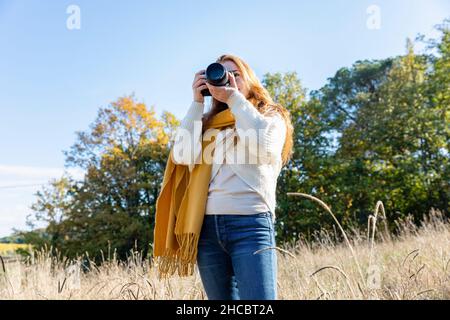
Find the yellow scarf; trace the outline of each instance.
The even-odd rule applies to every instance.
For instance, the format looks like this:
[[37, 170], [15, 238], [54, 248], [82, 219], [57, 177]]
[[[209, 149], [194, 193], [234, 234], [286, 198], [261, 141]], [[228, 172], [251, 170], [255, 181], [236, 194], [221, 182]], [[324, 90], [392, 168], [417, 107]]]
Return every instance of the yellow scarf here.
[[[166, 278], [172, 275], [178, 270], [178, 276], [192, 276], [197, 257], [197, 246], [203, 222], [211, 174], [212, 164], [203, 160], [203, 150], [211, 143], [215, 142], [217, 131], [209, 141], [202, 140], [202, 161], [194, 166], [190, 173], [187, 165], [177, 165], [172, 160], [173, 148], [171, 149], [166, 166], [160, 193], [156, 202], [156, 206], [153, 251], [153, 255], [159, 270], [159, 278]], [[205, 129], [212, 128], [221, 129], [235, 124], [235, 119], [229, 108], [215, 114]]]

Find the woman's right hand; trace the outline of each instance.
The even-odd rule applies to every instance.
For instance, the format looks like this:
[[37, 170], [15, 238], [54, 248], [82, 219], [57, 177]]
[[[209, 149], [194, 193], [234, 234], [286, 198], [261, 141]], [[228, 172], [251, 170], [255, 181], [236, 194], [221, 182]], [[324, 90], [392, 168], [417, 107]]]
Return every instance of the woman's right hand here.
[[200, 71], [196, 73], [194, 78], [193, 85], [192, 84], [193, 91], [194, 101], [201, 103], [204, 103], [204, 97], [201, 93], [201, 91], [208, 88], [206, 85], [206, 79], [205, 70], [200, 70]]

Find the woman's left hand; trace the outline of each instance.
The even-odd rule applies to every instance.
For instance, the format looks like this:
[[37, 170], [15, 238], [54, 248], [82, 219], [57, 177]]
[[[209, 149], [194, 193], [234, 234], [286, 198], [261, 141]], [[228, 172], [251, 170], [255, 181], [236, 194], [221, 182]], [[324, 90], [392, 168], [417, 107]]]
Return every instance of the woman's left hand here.
[[221, 102], [226, 103], [228, 99], [235, 91], [239, 91], [236, 82], [235, 78], [233, 73], [229, 72], [228, 71], [228, 75], [230, 84], [229, 86], [214, 86], [208, 83], [206, 83], [207, 86], [212, 96], [212, 97]]

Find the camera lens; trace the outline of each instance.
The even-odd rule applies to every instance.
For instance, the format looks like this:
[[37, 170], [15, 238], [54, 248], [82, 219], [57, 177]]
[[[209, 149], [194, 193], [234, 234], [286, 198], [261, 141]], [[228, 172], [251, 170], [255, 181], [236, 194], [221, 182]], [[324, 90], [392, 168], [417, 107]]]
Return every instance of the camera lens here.
[[[206, 81], [212, 85], [217, 86], [224, 86], [228, 83], [229, 79], [228, 78], [228, 74], [226, 68], [220, 63], [211, 63], [207, 68], [205, 72], [206, 77]], [[211, 95], [208, 89], [204, 89], [201, 93], [205, 96], [209, 96]]]
[[206, 71], [206, 75], [207, 79], [211, 84], [216, 85], [221, 85], [226, 77], [226, 70], [224, 66], [222, 64], [218, 63], [214, 63], [210, 65], [209, 65]]

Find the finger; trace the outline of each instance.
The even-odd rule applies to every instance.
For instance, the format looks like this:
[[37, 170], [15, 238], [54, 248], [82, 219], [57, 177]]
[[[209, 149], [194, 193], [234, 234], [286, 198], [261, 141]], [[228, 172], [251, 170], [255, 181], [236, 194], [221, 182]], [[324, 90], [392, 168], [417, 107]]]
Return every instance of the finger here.
[[220, 87], [215, 86], [207, 82], [205, 83], [209, 89], [215, 92], [221, 89], [220, 88]]
[[230, 85], [235, 88], [237, 88], [236, 80], [233, 73], [231, 72], [229, 72], [230, 78]]
[[202, 84], [206, 83], [206, 80], [202, 78], [198, 79], [198, 80], [194, 82], [193, 87], [194, 88], [195, 88]]
[[207, 82], [205, 83], [210, 92], [211, 93], [215, 93], [216, 91], [216, 87], [212, 85]]
[[204, 75], [196, 75], [193, 81], [192, 86], [194, 86], [196, 82], [197, 82], [201, 79], [206, 79], [206, 76]]
[[208, 88], [206, 85], [202, 85], [200, 86], [196, 89], [201, 91], [205, 89], [209, 89]]
[[198, 75], [202, 74], [207, 70], [204, 69], [199, 71], [195, 74]]

